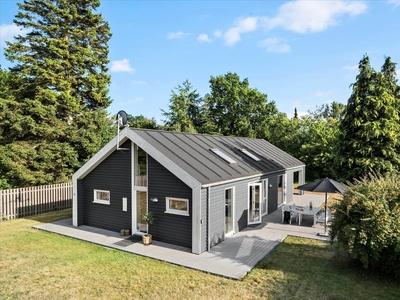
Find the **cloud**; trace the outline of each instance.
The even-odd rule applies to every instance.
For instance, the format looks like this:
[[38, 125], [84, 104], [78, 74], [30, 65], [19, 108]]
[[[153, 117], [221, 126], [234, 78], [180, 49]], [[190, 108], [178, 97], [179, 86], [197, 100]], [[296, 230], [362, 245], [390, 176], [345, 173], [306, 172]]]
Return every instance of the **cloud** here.
[[220, 38], [222, 36], [223, 32], [224, 31], [219, 30], [215, 30], [213, 34], [215, 37]]
[[14, 24], [3, 24], [1, 25], [0, 26], [0, 40], [1, 44], [5, 43], [5, 41], [9, 41], [13, 39], [13, 37], [19, 35], [23, 35], [27, 33], [29, 31], [25, 29], [22, 29], [16, 25]]
[[290, 51], [290, 46], [284, 42], [277, 38], [268, 38], [263, 40], [258, 43], [259, 46], [262, 47], [266, 48], [268, 52], [281, 53], [291, 52]]
[[131, 67], [129, 63], [129, 59], [124, 58], [124, 59], [111, 62], [111, 68], [110, 68], [112, 72], [123, 72], [134, 73], [136, 70]]
[[227, 30], [223, 35], [226, 45], [231, 46], [232, 46], [241, 40], [241, 34], [244, 33], [250, 32], [256, 30], [258, 26], [258, 22], [259, 18], [257, 17], [249, 17], [245, 18], [237, 19], [235, 23], [235, 26]]
[[198, 41], [203, 42], [211, 43], [212, 41], [213, 40], [209, 38], [207, 34], [200, 34], [198, 37]]
[[347, 66], [343, 66], [342, 69], [352, 71], [352, 70], [356, 70], [358, 69], [358, 65], [354, 65], [350, 66], [348, 64]]
[[387, 3], [389, 5], [393, 5], [393, 9], [394, 9], [398, 6], [400, 6], [400, 0], [388, 0]]
[[172, 32], [168, 33], [167, 38], [168, 39], [180, 39], [185, 36], [187, 35], [191, 35], [191, 33], [185, 33], [183, 32], [180, 31], [176, 32]]
[[262, 20], [263, 25], [269, 29], [273, 29], [277, 27], [281, 27], [288, 30], [299, 33], [315, 32], [319, 32], [324, 30], [331, 26], [335, 26], [338, 22], [340, 17], [344, 15], [356, 16], [365, 12], [368, 6], [362, 1], [344, 1], [340, 0], [338, 1], [294, 1], [288, 2], [280, 6], [278, 13], [275, 17], [271, 18], [265, 17]]
[[132, 81], [131, 83], [134, 85], [145, 85], [148, 83], [146, 81], [142, 81], [138, 80], [139, 81]]
[[326, 96], [332, 94], [332, 91], [317, 91], [313, 93], [312, 92], [311, 96], [318, 97]]

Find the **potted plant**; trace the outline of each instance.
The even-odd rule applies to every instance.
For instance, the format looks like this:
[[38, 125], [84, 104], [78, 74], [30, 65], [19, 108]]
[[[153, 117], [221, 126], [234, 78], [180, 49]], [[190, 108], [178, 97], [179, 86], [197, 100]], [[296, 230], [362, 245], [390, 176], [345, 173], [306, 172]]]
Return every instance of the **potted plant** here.
[[[153, 224], [155, 219], [154, 218], [152, 212], [147, 212], [141, 216], [141, 221], [147, 225], [150, 225]], [[145, 233], [142, 237], [142, 241], [144, 245], [148, 245], [152, 243], [152, 235], [148, 233], [148, 226], [147, 227], [146, 235]]]

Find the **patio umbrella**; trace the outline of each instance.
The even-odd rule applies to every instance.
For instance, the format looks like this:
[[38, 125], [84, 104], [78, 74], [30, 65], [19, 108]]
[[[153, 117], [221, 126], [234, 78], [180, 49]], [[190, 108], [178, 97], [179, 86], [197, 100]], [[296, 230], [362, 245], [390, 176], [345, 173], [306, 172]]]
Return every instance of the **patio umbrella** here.
[[327, 193], [344, 193], [346, 189], [345, 185], [334, 180], [328, 178], [324, 178], [310, 183], [298, 186], [297, 189], [305, 191], [316, 192], [324, 192], [325, 194], [325, 209], [324, 234], [326, 237], [327, 217]]

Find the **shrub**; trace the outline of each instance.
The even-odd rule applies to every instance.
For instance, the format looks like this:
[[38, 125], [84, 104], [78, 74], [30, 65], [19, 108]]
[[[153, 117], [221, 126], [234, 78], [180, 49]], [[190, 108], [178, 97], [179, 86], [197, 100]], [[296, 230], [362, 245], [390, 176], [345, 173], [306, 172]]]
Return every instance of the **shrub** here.
[[400, 175], [396, 173], [389, 173], [385, 176], [370, 174], [366, 177], [351, 184], [343, 196], [343, 200], [338, 203], [334, 206], [335, 211], [335, 217], [332, 223], [330, 233], [332, 242], [336, 237], [338, 242], [345, 247], [352, 257], [360, 260], [365, 268], [372, 267], [377, 267], [388, 273], [393, 274], [400, 279]]

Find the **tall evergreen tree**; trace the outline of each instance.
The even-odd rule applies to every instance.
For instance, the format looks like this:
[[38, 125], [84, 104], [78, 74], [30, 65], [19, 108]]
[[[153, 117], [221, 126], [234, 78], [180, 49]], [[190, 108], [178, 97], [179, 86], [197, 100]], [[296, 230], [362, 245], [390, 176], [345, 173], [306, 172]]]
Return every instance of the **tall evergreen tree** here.
[[187, 78], [182, 84], [177, 86], [172, 92], [168, 111], [162, 110], [162, 114], [165, 118], [164, 125], [167, 129], [180, 132], [190, 132], [194, 133], [202, 127], [201, 107], [202, 99], [195, 89], [194, 90]]
[[359, 65], [359, 74], [356, 78], [356, 82], [352, 85], [353, 91], [349, 99], [345, 110], [344, 117], [340, 124], [340, 132], [336, 152], [338, 160], [337, 171], [337, 175], [349, 180], [360, 177], [371, 171], [383, 173], [387, 171], [400, 166], [400, 154], [397, 150], [399, 147], [400, 120], [398, 106], [392, 82], [390, 83], [393, 79], [391, 75], [394, 71], [389, 67], [393, 65], [385, 63], [383, 72], [377, 72], [370, 66], [369, 56], [364, 56]]
[[107, 93], [111, 78], [107, 75], [108, 53], [108, 42], [111, 36], [109, 25], [95, 10], [101, 5], [99, 0], [26, 0], [17, 6], [20, 7], [13, 23], [28, 30], [28, 34], [15, 36], [15, 42], [8, 42], [4, 54], [14, 65], [10, 70], [16, 79], [12, 83], [13, 95], [4, 102], [0, 116], [0, 131], [2, 139], [0, 141], [0, 168], [13, 184], [18, 186], [64, 181], [69, 179], [71, 174], [86, 160], [94, 154], [110, 137], [110, 123], [105, 110], [111, 101]]

